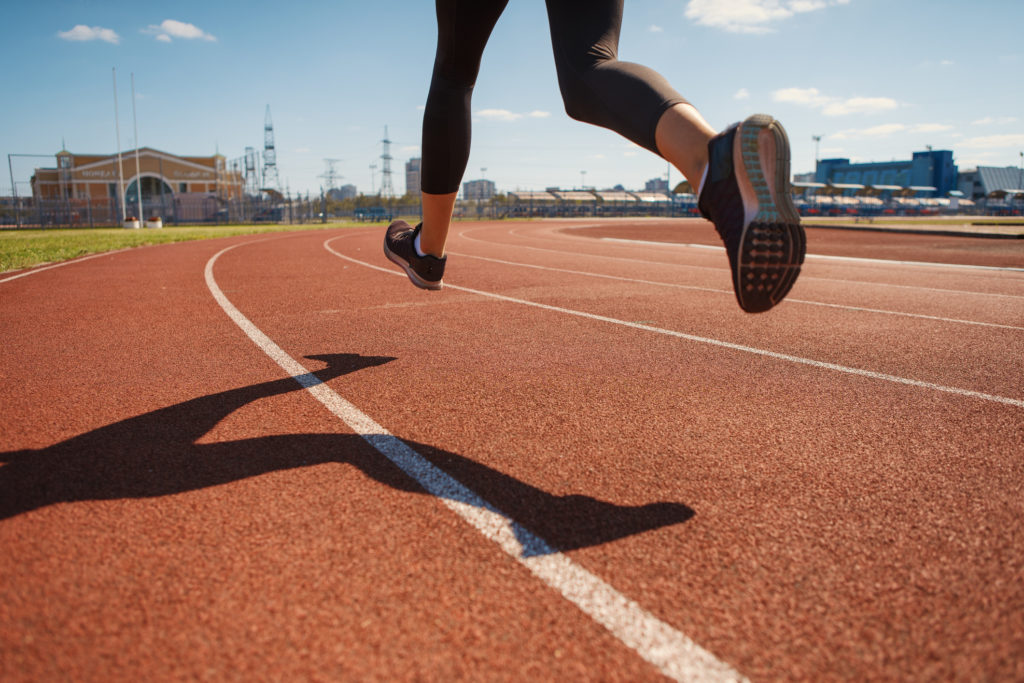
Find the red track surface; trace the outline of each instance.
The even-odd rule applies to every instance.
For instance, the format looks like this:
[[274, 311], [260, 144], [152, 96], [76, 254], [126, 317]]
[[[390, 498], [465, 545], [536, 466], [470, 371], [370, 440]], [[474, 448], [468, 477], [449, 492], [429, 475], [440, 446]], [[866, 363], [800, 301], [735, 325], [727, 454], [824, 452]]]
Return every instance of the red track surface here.
[[[658, 669], [410, 479], [292, 379], [227, 316], [203, 276], [210, 259], [216, 288], [261, 332], [381, 427], [615, 590], [749, 679], [1024, 679], [1024, 271], [817, 258], [815, 254], [1024, 268], [1024, 243], [811, 230], [808, 262], [788, 301], [768, 314], [746, 316], [735, 304], [722, 251], [607, 240], [666, 240], [663, 221], [628, 224], [540, 223], [456, 224], [444, 292], [415, 290], [381, 255], [382, 227], [188, 243], [125, 251], [0, 282], [0, 410], [0, 680], [217, 679], [658, 679]], [[671, 239], [692, 245], [716, 243], [706, 223], [676, 221]]]

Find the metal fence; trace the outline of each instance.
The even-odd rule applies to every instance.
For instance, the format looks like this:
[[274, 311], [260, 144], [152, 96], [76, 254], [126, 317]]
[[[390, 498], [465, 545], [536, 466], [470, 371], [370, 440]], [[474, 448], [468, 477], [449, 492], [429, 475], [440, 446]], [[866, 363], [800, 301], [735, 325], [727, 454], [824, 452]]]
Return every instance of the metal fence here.
[[142, 204], [142, 216], [136, 216], [140, 206], [132, 201], [123, 212], [118, 199], [92, 199], [34, 200], [30, 198], [7, 198], [0, 202], [0, 226], [22, 228], [108, 227], [122, 225], [122, 215], [144, 220], [158, 216], [164, 225], [262, 223], [304, 223], [322, 220], [323, 204], [320, 198], [289, 198], [278, 200], [254, 197], [228, 201], [205, 195], [177, 196], [146, 198]]
[[[398, 216], [415, 217], [421, 214], [421, 204], [392, 202], [379, 205], [342, 209], [320, 197], [289, 197], [278, 199], [251, 197], [228, 201], [205, 195], [174, 195], [143, 200], [142, 220], [159, 215], [164, 225], [276, 223], [297, 224], [324, 222], [335, 219], [375, 222], [387, 222]], [[654, 202], [576, 201], [529, 201], [503, 197], [488, 201], [465, 201], [457, 203], [455, 217], [470, 220], [489, 220], [509, 218], [631, 217], [646, 216], [682, 217], [699, 215], [692, 195], [677, 195], [671, 200]], [[122, 225], [121, 207], [116, 199], [89, 200], [83, 199], [44, 200], [0, 198], [0, 227], [15, 228], [105, 227]], [[798, 199], [797, 203], [802, 215], [836, 215], [859, 216], [964, 214], [1018, 216], [1024, 215], [1024, 200], [995, 200], [991, 199], [957, 205], [945, 200], [907, 200], [900, 204], [867, 203], [853, 198], [836, 198], [827, 203]], [[125, 213], [131, 217], [138, 212], [138, 205], [132, 202]]]

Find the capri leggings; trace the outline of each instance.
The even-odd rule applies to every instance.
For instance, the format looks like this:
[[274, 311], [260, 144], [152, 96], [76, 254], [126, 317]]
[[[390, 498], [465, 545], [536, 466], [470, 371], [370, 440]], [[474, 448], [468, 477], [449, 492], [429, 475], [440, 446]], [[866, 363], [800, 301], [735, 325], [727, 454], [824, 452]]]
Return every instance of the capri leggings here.
[[[610, 129], [659, 155], [655, 142], [655, 128], [665, 110], [686, 100], [661, 76], [650, 68], [616, 59], [624, 0], [546, 0], [558, 81], [567, 115], [575, 119]], [[457, 191], [469, 160], [471, 132], [471, 97], [485, 45], [508, 0], [436, 0], [438, 42], [432, 78], [423, 120], [421, 183], [423, 191], [430, 194], [449, 194]]]

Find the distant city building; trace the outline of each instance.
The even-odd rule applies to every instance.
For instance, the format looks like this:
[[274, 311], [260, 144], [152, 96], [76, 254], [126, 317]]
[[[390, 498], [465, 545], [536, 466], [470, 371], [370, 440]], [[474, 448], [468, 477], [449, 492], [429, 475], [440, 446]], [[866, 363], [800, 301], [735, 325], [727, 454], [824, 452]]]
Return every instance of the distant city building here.
[[978, 199], [1009, 190], [1024, 190], [1024, 169], [1017, 167], [980, 167], [966, 170], [959, 174], [959, 180], [958, 189], [969, 199]]
[[355, 198], [357, 195], [357, 189], [355, 185], [347, 184], [341, 187], [330, 190], [327, 194], [333, 199], [339, 201]]
[[405, 168], [406, 180], [406, 194], [415, 196], [420, 194], [421, 190], [421, 158], [413, 158], [406, 162]]
[[469, 181], [463, 184], [463, 199], [468, 200], [485, 200], [489, 199], [495, 195], [495, 184], [493, 181], [480, 179], [482, 180]]
[[33, 197], [40, 200], [67, 199], [97, 200], [120, 199], [119, 182], [123, 182], [124, 193], [129, 204], [136, 201], [140, 187], [144, 201], [158, 198], [171, 199], [177, 195], [212, 195], [222, 199], [239, 199], [243, 193], [243, 180], [240, 172], [227, 170], [224, 157], [218, 154], [207, 157], [182, 157], [149, 148], [139, 148], [138, 153], [138, 174], [136, 168], [136, 154], [134, 150], [122, 153], [119, 170], [118, 155], [77, 155], [64, 150], [56, 154], [56, 168], [37, 168], [31, 180]]
[[953, 162], [953, 152], [945, 150], [913, 152], [912, 159], [886, 162], [852, 163], [846, 158], [824, 159], [817, 162], [814, 180], [819, 183], [829, 183], [835, 185], [855, 185], [915, 188], [922, 192], [930, 192], [939, 197], [944, 197], [957, 188], [958, 175], [956, 166]]
[[668, 193], [668, 180], [664, 178], [654, 178], [646, 182], [644, 192], [653, 192]]

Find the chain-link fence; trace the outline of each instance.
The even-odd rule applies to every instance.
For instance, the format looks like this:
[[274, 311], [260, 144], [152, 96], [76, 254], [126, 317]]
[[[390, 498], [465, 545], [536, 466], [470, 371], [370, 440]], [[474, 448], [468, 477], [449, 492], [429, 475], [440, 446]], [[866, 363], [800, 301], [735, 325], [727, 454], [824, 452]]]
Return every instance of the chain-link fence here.
[[[176, 195], [143, 199], [141, 220], [159, 217], [164, 225], [231, 224], [271, 223], [298, 224], [343, 220], [386, 222], [400, 216], [416, 219], [421, 213], [421, 205], [413, 200], [383, 200], [380, 205], [346, 206], [315, 196], [277, 198], [253, 197], [229, 201], [206, 195]], [[482, 201], [463, 201], [456, 204], [455, 219], [490, 220], [509, 218], [633, 217], [646, 216], [682, 217], [699, 215], [693, 195], [677, 195], [660, 201], [609, 201], [596, 198], [586, 201], [528, 200], [505, 196]], [[110, 227], [122, 225], [122, 209], [117, 199], [88, 200], [82, 199], [45, 200], [0, 198], [0, 228]], [[840, 198], [848, 201], [840, 206], [834, 198], [828, 206], [800, 199], [797, 203], [802, 215], [888, 216], [945, 215], [956, 214], [1024, 216], [1024, 200], [1019, 198], [956, 203], [936, 199], [904, 200], [900, 205], [867, 205], [852, 198]], [[138, 203], [131, 202], [123, 214], [136, 218]]]
[[0, 226], [27, 228], [107, 227], [122, 225], [122, 217], [148, 219], [159, 217], [164, 225], [202, 224], [277, 223], [306, 223], [323, 219], [323, 203], [321, 199], [308, 197], [276, 199], [260, 197], [226, 201], [210, 195], [177, 195], [171, 196], [144, 198], [140, 217], [138, 203], [130, 202], [123, 212], [118, 199], [78, 199], [36, 200], [29, 198], [7, 198], [0, 202]]

